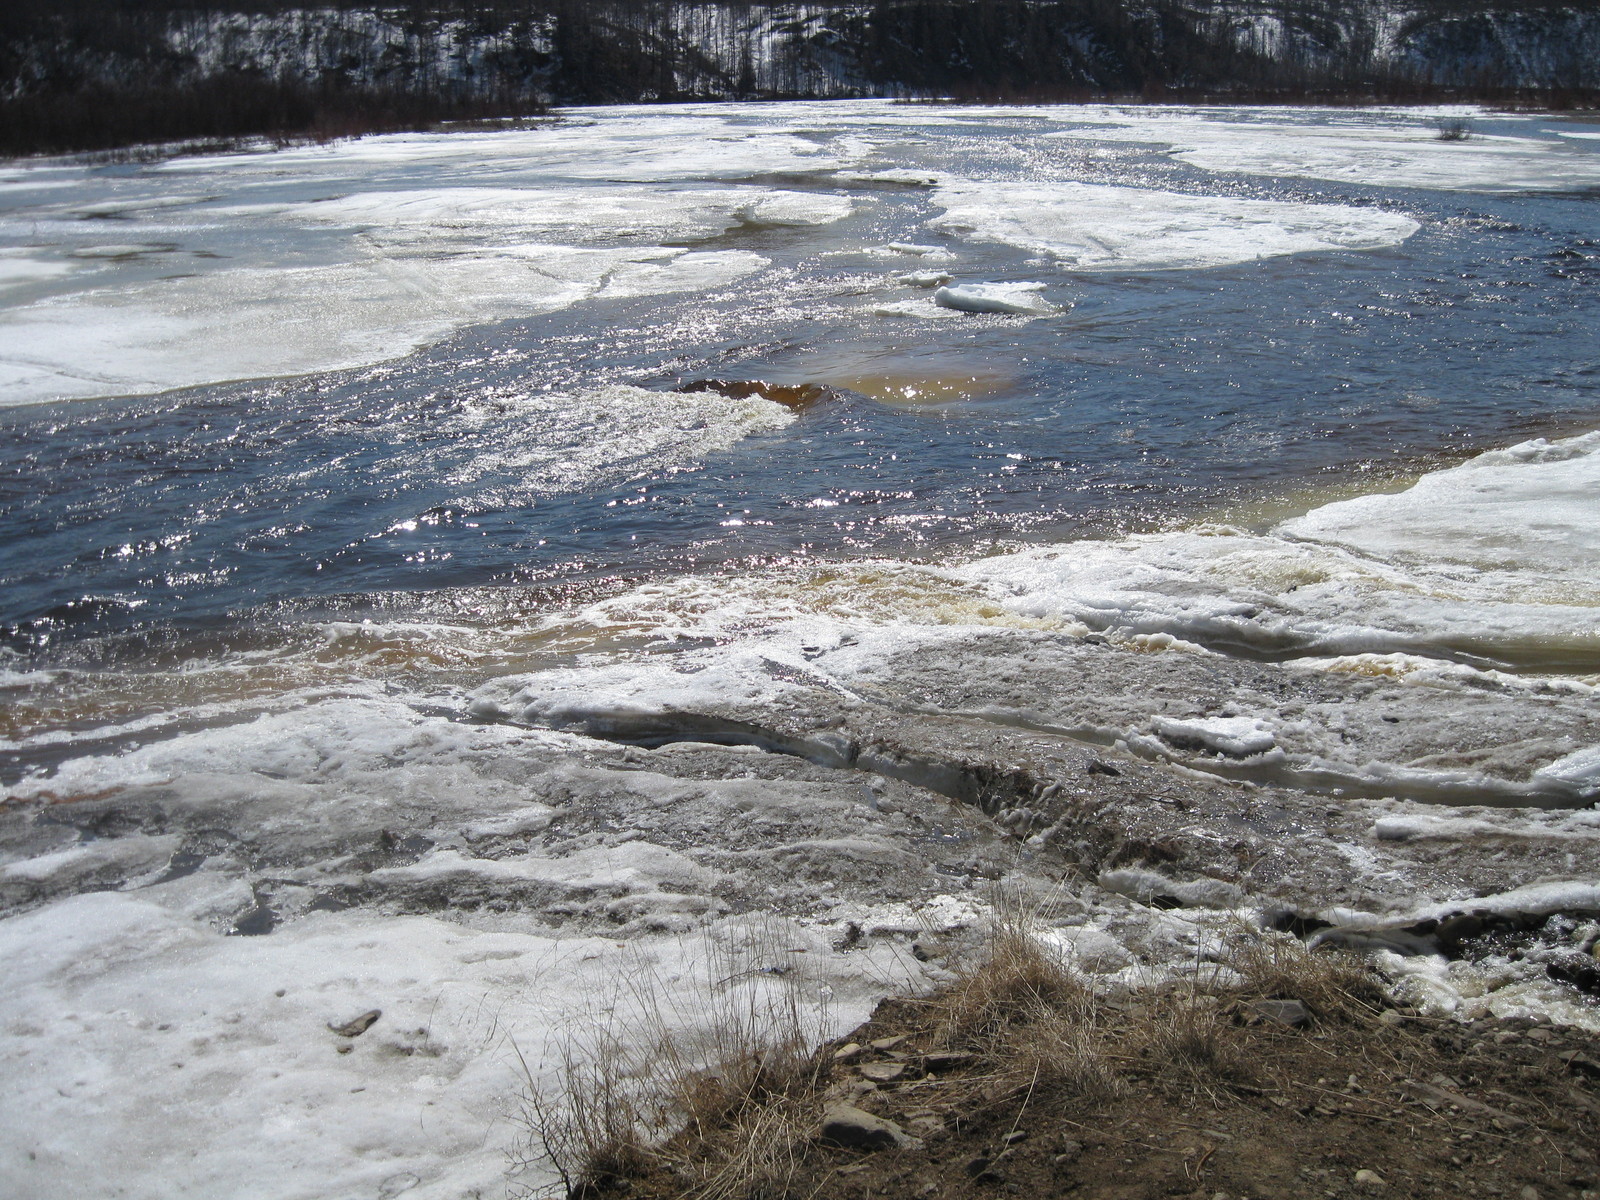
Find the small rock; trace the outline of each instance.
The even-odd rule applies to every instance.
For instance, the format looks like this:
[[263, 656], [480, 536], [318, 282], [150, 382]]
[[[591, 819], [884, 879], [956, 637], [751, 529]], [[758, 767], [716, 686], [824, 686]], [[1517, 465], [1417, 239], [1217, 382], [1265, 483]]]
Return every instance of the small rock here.
[[840, 1063], [847, 1063], [859, 1057], [863, 1051], [863, 1047], [859, 1043], [851, 1042], [837, 1049], [833, 1055], [833, 1061]]
[[353, 1038], [359, 1036], [371, 1027], [381, 1016], [381, 1010], [375, 1009], [364, 1013], [345, 1023], [341, 1024], [328, 1023], [328, 1028], [337, 1035], [348, 1038]]
[[1537, 1189], [1532, 1186], [1524, 1186], [1519, 1193], [1519, 1200], [1540, 1200], [1540, 1194]]
[[873, 1048], [880, 1051], [887, 1051], [894, 1050], [909, 1039], [909, 1034], [901, 1034], [893, 1036], [875, 1039], [868, 1044]]
[[1551, 1040], [1553, 1036], [1552, 1031], [1545, 1027], [1537, 1026], [1528, 1030], [1523, 1036], [1529, 1040], [1539, 1042], [1547, 1042]]
[[905, 1063], [893, 1062], [862, 1063], [857, 1069], [863, 1077], [876, 1083], [883, 1083], [892, 1082], [899, 1079], [904, 1075], [906, 1068]]
[[836, 1104], [829, 1107], [824, 1113], [821, 1130], [821, 1140], [847, 1148], [870, 1150], [909, 1148], [920, 1145], [919, 1141], [908, 1134], [895, 1122], [873, 1115], [851, 1105]]
[[1029, 1135], [1028, 1131], [1019, 1129], [1009, 1132], [1002, 1140], [1003, 1144], [1008, 1145], [1014, 1145], [1026, 1140]]
[[1386, 1186], [1386, 1182], [1381, 1175], [1371, 1169], [1362, 1169], [1355, 1172], [1354, 1181], [1357, 1186], [1370, 1189], [1378, 1189]]
[[1387, 1009], [1382, 1012], [1377, 1019], [1382, 1024], [1386, 1026], [1395, 1027], [1402, 1025], [1405, 1019], [1398, 1011], [1391, 1009]]
[[1268, 999], [1253, 1002], [1248, 1006], [1254, 1013], [1267, 1020], [1288, 1027], [1300, 1027], [1308, 1025], [1311, 1019], [1309, 1010], [1300, 1001], [1292, 1000]]
[[1084, 1150], [1083, 1143], [1068, 1139], [1060, 1143], [1058, 1150], [1053, 1159], [1054, 1164], [1058, 1166], [1065, 1165], [1075, 1160], [1081, 1156]]

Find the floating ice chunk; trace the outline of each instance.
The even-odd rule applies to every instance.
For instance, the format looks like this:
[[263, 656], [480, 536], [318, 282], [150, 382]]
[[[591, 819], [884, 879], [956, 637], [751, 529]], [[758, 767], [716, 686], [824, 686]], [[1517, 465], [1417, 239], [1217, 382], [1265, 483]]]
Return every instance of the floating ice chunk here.
[[887, 245], [888, 250], [899, 254], [916, 256], [932, 261], [945, 261], [954, 259], [956, 255], [948, 249], [938, 245], [903, 242], [892, 242]]
[[949, 283], [952, 277], [949, 273], [944, 271], [933, 270], [907, 273], [894, 277], [894, 282], [902, 285], [926, 288], [934, 288]]
[[1277, 745], [1272, 729], [1259, 719], [1247, 717], [1220, 717], [1193, 719], [1179, 719], [1156, 715], [1152, 722], [1153, 727], [1162, 738], [1172, 744], [1182, 746], [1200, 746], [1231, 757], [1247, 757], [1264, 753]]
[[[1556, 442], [1534, 441], [1481, 455], [1463, 465], [1427, 475], [1400, 494], [1376, 494], [1323, 506], [1259, 536], [1220, 526], [1031, 550], [977, 561], [953, 572], [959, 578], [1002, 588], [1007, 606], [1023, 616], [1072, 618], [1122, 635], [1169, 634], [1210, 646], [1292, 649], [1344, 656], [1340, 669], [1403, 673], [1413, 669], [1406, 661], [1375, 658], [1400, 653], [1458, 659], [1461, 652], [1535, 668], [1567, 663], [1591, 670], [1600, 653], [1600, 523], [1593, 520], [1595, 490], [1600, 487], [1600, 431]], [[1440, 668], [1425, 675], [1436, 682], [1462, 672]]]
[[1041, 283], [980, 283], [952, 286], [941, 286], [934, 292], [934, 302], [939, 306], [964, 312], [983, 314], [1003, 314], [1036, 316], [1054, 313], [1058, 310], [1038, 294], [1046, 286]]
[[632, 109], [597, 110], [591, 120], [575, 115], [561, 124], [486, 133], [406, 134], [369, 137], [331, 147], [311, 146], [265, 155], [228, 155], [183, 157], [160, 164], [151, 172], [187, 178], [222, 171], [240, 175], [388, 173], [400, 170], [432, 172], [441, 175], [525, 173], [552, 179], [604, 182], [666, 183], [701, 180], [736, 180], [759, 175], [823, 174], [848, 169], [871, 148], [857, 139], [837, 138], [826, 146], [791, 131], [743, 128], [744, 114], [727, 113], [727, 117], [684, 110], [649, 112]]
[[853, 209], [853, 203], [845, 196], [816, 193], [774, 191], [766, 193], [752, 203], [736, 209], [734, 213], [750, 225], [799, 226], [830, 224], [849, 216]]
[[475, 247], [525, 238], [553, 237], [583, 242], [653, 242], [711, 236], [739, 225], [798, 226], [828, 224], [849, 215], [854, 206], [847, 196], [747, 187], [675, 190], [622, 185], [599, 187], [455, 187], [363, 192], [309, 203], [238, 206], [211, 211], [232, 217], [381, 230], [386, 244], [423, 241], [430, 247], [466, 241]]
[[974, 241], [1000, 242], [1053, 257], [1072, 269], [1091, 271], [1217, 267], [1272, 256], [1331, 250], [1370, 250], [1399, 244], [1420, 228], [1411, 218], [1370, 208], [1184, 195], [1129, 187], [1082, 184], [960, 180], [941, 184], [936, 197], [946, 214], [931, 225]]
[[869, 310], [873, 315], [889, 317], [905, 317], [925, 319], [956, 318], [960, 316], [959, 310], [937, 304], [931, 299], [915, 299], [914, 300], [887, 302], [874, 305]]
[[851, 173], [840, 176], [841, 180], [848, 182], [875, 184], [886, 184], [910, 187], [929, 188], [937, 185], [940, 177], [936, 174], [930, 172], [904, 169], [895, 169], [864, 173]]

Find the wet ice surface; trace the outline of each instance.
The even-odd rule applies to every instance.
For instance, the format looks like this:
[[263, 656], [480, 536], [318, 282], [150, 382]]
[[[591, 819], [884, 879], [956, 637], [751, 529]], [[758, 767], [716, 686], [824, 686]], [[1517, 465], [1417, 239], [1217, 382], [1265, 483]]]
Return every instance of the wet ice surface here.
[[[712, 1008], [798, 996], [818, 1037], [856, 1022], [880, 996], [931, 985], [978, 939], [997, 886], [1022, 897], [1084, 977], [1108, 992], [1210, 974], [1227, 939], [1275, 922], [1375, 952], [1406, 1002], [1455, 1014], [1542, 1012], [1595, 1027], [1596, 1005], [1560, 973], [1594, 946], [1600, 767], [1595, 191], [1600, 161], [1581, 124], [1473, 112], [1467, 142], [1439, 142], [1434, 111], [939, 109], [871, 103], [589, 111], [551, 129], [404, 138], [125, 169], [42, 165], [0, 177], [0, 368], [5, 374], [0, 710], [0, 950], [9, 982], [0, 1005], [0, 1190], [19, 1195], [94, 1191], [113, 1160], [125, 1195], [502, 1194], [524, 1060], [544, 1088], [578, 1029], [649, 1040], [648, 1008], [688, 1030]], [[790, 391], [670, 390], [706, 380], [789, 384]], [[376, 1008], [384, 1015], [353, 1039], [331, 1029]], [[1460, 916], [1483, 928], [1478, 942], [1439, 933]]]

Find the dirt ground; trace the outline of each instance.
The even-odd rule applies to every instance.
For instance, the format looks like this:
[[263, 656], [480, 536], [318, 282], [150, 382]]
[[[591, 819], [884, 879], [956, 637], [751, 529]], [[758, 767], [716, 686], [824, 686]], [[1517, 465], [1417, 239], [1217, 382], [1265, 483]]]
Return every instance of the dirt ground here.
[[[753, 1135], [779, 1141], [788, 1134], [742, 1116], [698, 1137], [683, 1137], [633, 1177], [602, 1180], [592, 1194], [624, 1193], [632, 1197], [726, 1197], [949, 1200], [987, 1196], [1060, 1196], [1089, 1200], [1393, 1197], [1505, 1197], [1519, 1200], [1600, 1200], [1600, 1039], [1581, 1031], [1523, 1020], [1456, 1023], [1365, 1003], [1275, 1007], [1272, 1001], [1242, 993], [1224, 997], [1094, 1004], [1070, 1011], [1071, 1029], [1093, 1028], [1068, 1057], [1032, 1056], [1042, 1037], [1019, 1007], [994, 1006], [953, 1038], [947, 1000], [887, 1002], [864, 1027], [823, 1052], [823, 1076], [791, 1113], [792, 1141], [757, 1167], [718, 1168]], [[831, 1145], [818, 1136], [820, 1110], [841, 1102], [892, 1121], [912, 1142], [871, 1151]], [[1059, 1040], [1068, 1026], [1048, 1020], [1043, 1038]]]

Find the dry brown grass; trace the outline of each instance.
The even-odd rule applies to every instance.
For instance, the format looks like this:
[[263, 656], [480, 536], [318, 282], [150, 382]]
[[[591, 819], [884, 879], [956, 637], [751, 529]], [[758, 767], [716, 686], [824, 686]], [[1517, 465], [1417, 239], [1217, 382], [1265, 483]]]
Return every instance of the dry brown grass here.
[[1042, 1081], [1085, 1096], [1107, 1095], [1118, 1091], [1118, 1074], [1108, 1059], [1096, 999], [1061, 957], [1032, 936], [1025, 914], [1003, 911], [992, 929], [985, 952], [960, 970], [953, 984], [920, 1004], [921, 1040], [931, 1047], [975, 1052], [990, 1077], [1033, 1086]]
[[[1009, 1095], [1026, 1105], [1036, 1092], [1093, 1106], [1151, 1088], [1179, 1103], [1262, 1091], [1263, 1069], [1249, 1001], [1270, 998], [1300, 1000], [1318, 1023], [1367, 1023], [1378, 1012], [1382, 993], [1358, 959], [1345, 954], [1312, 952], [1293, 939], [1242, 933], [1224, 964], [1244, 977], [1242, 987], [1209, 990], [1191, 985], [1111, 1000], [1097, 995], [1058, 953], [1033, 935], [1027, 913], [1002, 909], [984, 946], [934, 996], [896, 1001], [855, 1036], [862, 1041], [892, 1033], [902, 1041], [876, 1061], [904, 1061], [910, 1073], [890, 1087], [971, 1108]], [[796, 982], [780, 988], [723, 987], [687, 1022], [658, 1008], [646, 982], [635, 985], [649, 1036], [633, 1028], [627, 1038], [591, 1035], [565, 1062], [563, 1096], [554, 1103], [531, 1094], [524, 1115], [530, 1134], [524, 1161], [554, 1163], [568, 1197], [600, 1195], [632, 1185], [641, 1194], [703, 1200], [788, 1196], [814, 1165], [814, 1138], [822, 1108], [834, 1099], [860, 1099], [863, 1083], [852, 1066], [836, 1066], [812, 997]], [[924, 1075], [923, 1055], [953, 1052], [967, 1056], [953, 1075]], [[745, 950], [717, 968], [736, 981], [765, 953]]]
[[1359, 1021], [1373, 1018], [1386, 1006], [1383, 993], [1375, 976], [1359, 957], [1347, 951], [1335, 949], [1311, 949], [1290, 935], [1255, 935], [1241, 939], [1230, 951], [1228, 965], [1245, 977], [1245, 990], [1254, 997], [1300, 1000], [1317, 1019], [1328, 1021]]
[[572, 1036], [565, 1049], [556, 1093], [541, 1089], [525, 1061], [527, 1085], [520, 1117], [527, 1136], [513, 1157], [514, 1171], [552, 1167], [560, 1181], [553, 1191], [573, 1198], [601, 1193], [630, 1178], [668, 1171], [683, 1180], [683, 1195], [705, 1200], [747, 1193], [751, 1180], [781, 1175], [808, 1136], [816, 1114], [808, 1098], [819, 1096], [828, 1066], [817, 1048], [826, 1034], [828, 1014], [802, 975], [773, 972], [775, 948], [758, 935], [742, 943], [709, 946], [705, 990], [692, 1010], [664, 1007], [665, 990], [644, 970], [625, 982], [622, 1010], [631, 1014], [621, 1026], [603, 1020]]

